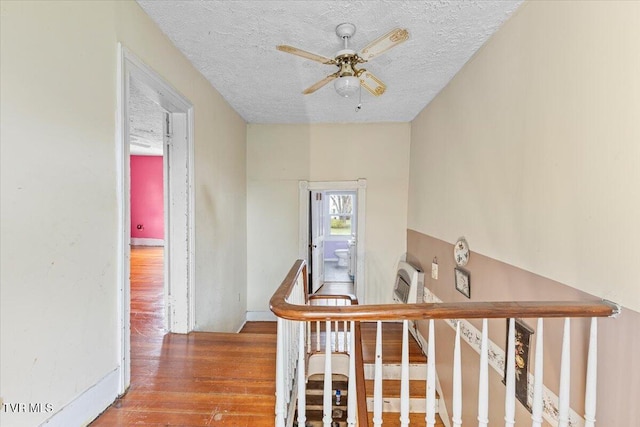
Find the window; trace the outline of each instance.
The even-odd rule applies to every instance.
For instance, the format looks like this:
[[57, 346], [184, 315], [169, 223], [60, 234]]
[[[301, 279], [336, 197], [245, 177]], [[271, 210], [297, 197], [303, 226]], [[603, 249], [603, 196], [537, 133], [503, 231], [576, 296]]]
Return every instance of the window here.
[[355, 218], [354, 214], [355, 196], [355, 192], [327, 192], [326, 195], [328, 202], [329, 235], [334, 236], [352, 235], [355, 231]]

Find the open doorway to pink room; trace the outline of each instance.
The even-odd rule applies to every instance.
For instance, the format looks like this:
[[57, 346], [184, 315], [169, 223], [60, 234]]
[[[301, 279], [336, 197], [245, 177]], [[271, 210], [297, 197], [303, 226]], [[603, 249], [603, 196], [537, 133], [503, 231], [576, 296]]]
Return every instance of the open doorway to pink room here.
[[[194, 329], [195, 315], [193, 292], [194, 272], [193, 199], [193, 108], [190, 102], [180, 94], [167, 82], [125, 47], [119, 45], [117, 162], [120, 186], [118, 197], [120, 207], [118, 268], [119, 272], [118, 293], [119, 321], [117, 326], [120, 339], [120, 393], [124, 392], [132, 384], [131, 362], [140, 339], [157, 338], [160, 344], [166, 332], [187, 333]], [[149, 345], [140, 346], [148, 351]]]

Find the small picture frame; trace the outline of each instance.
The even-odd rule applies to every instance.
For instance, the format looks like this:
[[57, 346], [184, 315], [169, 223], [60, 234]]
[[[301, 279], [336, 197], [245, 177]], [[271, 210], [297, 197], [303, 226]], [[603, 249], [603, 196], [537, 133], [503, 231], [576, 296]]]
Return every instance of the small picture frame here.
[[470, 289], [470, 275], [469, 271], [463, 269], [458, 267], [454, 268], [455, 280], [455, 286], [458, 291], [470, 299], [471, 292]]

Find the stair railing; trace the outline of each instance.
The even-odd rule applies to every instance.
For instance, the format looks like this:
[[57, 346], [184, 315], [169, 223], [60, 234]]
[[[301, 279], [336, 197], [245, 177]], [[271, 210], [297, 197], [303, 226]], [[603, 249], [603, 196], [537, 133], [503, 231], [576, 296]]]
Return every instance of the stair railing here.
[[[382, 356], [381, 352], [382, 334], [381, 321], [403, 321], [403, 335], [400, 426], [405, 427], [409, 424], [408, 320], [428, 320], [426, 405], [425, 426], [435, 426], [435, 345], [434, 320], [455, 320], [456, 330], [454, 350], [452, 412], [451, 422], [454, 427], [461, 426], [462, 390], [460, 352], [460, 322], [455, 319], [482, 319], [478, 400], [478, 427], [488, 426], [489, 389], [488, 384], [488, 318], [509, 319], [506, 367], [505, 427], [515, 425], [515, 337], [514, 318], [538, 318], [532, 408], [532, 427], [542, 426], [543, 399], [542, 395], [543, 361], [543, 318], [565, 318], [564, 327], [557, 422], [558, 427], [567, 427], [571, 424], [569, 403], [570, 365], [570, 318], [591, 317], [591, 328], [587, 362], [584, 423], [585, 427], [595, 427], [597, 348], [597, 317], [614, 317], [620, 313], [620, 307], [608, 301], [550, 301], [439, 303], [357, 305], [353, 304], [308, 304], [306, 262], [298, 259], [294, 264], [280, 286], [271, 298], [270, 307], [278, 319], [276, 382], [276, 427], [289, 427], [293, 425], [296, 393], [298, 408], [304, 408], [307, 350], [310, 346], [307, 322], [325, 322], [325, 379], [331, 378], [331, 340], [337, 340], [337, 334], [331, 335], [332, 322], [337, 325], [341, 322], [345, 325], [344, 336], [349, 335], [351, 355], [357, 347], [355, 332], [360, 321], [373, 321], [377, 322], [374, 392], [373, 426], [380, 427], [382, 423]], [[348, 427], [368, 425], [360, 407], [358, 412], [348, 403]], [[325, 397], [323, 427], [331, 427], [330, 409], [333, 390], [325, 385]], [[360, 380], [350, 366], [349, 385], [355, 380], [355, 397], [362, 398]], [[298, 426], [304, 426], [306, 421], [304, 410], [298, 410]], [[297, 371], [297, 388], [294, 393], [294, 375]], [[358, 413], [357, 419], [350, 415]], [[350, 388], [348, 395], [353, 396]]]

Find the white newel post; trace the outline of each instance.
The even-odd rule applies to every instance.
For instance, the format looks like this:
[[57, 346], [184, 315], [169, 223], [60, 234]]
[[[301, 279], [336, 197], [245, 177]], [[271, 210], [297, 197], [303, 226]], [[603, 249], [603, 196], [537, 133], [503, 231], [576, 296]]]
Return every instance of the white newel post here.
[[333, 395], [332, 380], [332, 366], [331, 331], [331, 321], [326, 321], [325, 352], [324, 380], [323, 397], [323, 427], [331, 427], [332, 419], [332, 399]]
[[585, 404], [585, 427], [595, 427], [596, 400], [597, 378], [597, 318], [591, 318], [591, 325], [589, 346], [588, 355], [586, 379]]
[[306, 356], [305, 347], [306, 349], [305, 339], [306, 322], [301, 321], [299, 324], [299, 345], [297, 378], [298, 386], [298, 409], [297, 407], [298, 415], [298, 426], [305, 426], [306, 420], [306, 368], [305, 364]]
[[400, 408], [400, 419], [401, 427], [408, 427], [409, 423], [409, 363], [408, 340], [408, 320], [403, 320], [402, 339], [401, 373]]
[[538, 318], [537, 322], [535, 359], [532, 410], [532, 427], [541, 427], [543, 421], [542, 417], [543, 407], [543, 378], [544, 364], [543, 360], [544, 356], [543, 347], [544, 336], [543, 327], [543, 318]]
[[558, 421], [558, 427], [568, 427], [569, 420], [570, 398], [570, 319], [565, 317], [563, 340], [562, 346], [561, 365], [560, 377], [559, 394]]
[[436, 389], [435, 370], [435, 343], [434, 320], [430, 318], [429, 323], [428, 339], [427, 354], [427, 367], [426, 390], [426, 409], [425, 418], [427, 427], [433, 427], [435, 424], [435, 393]]
[[454, 346], [453, 377], [452, 419], [453, 427], [461, 427], [462, 421], [461, 417], [462, 409], [462, 392], [461, 369], [461, 360], [460, 337], [460, 321], [456, 321], [456, 332]]
[[481, 352], [480, 357], [480, 364], [478, 398], [478, 427], [488, 427], [488, 397], [489, 393], [488, 380], [488, 324], [487, 319], [483, 319], [482, 326]]
[[514, 318], [510, 318], [509, 322], [507, 346], [505, 350], [506, 354], [506, 384], [505, 407], [505, 427], [510, 427], [515, 425], [515, 322]]
[[382, 325], [382, 321], [377, 321], [375, 356], [374, 381], [373, 423], [374, 427], [380, 427], [382, 424]]
[[348, 416], [347, 421], [348, 427], [355, 427], [357, 422], [357, 416], [356, 418], [357, 408], [356, 383], [355, 356], [355, 322], [350, 320], [350, 338], [349, 361], [349, 380], [348, 385], [347, 408]]

